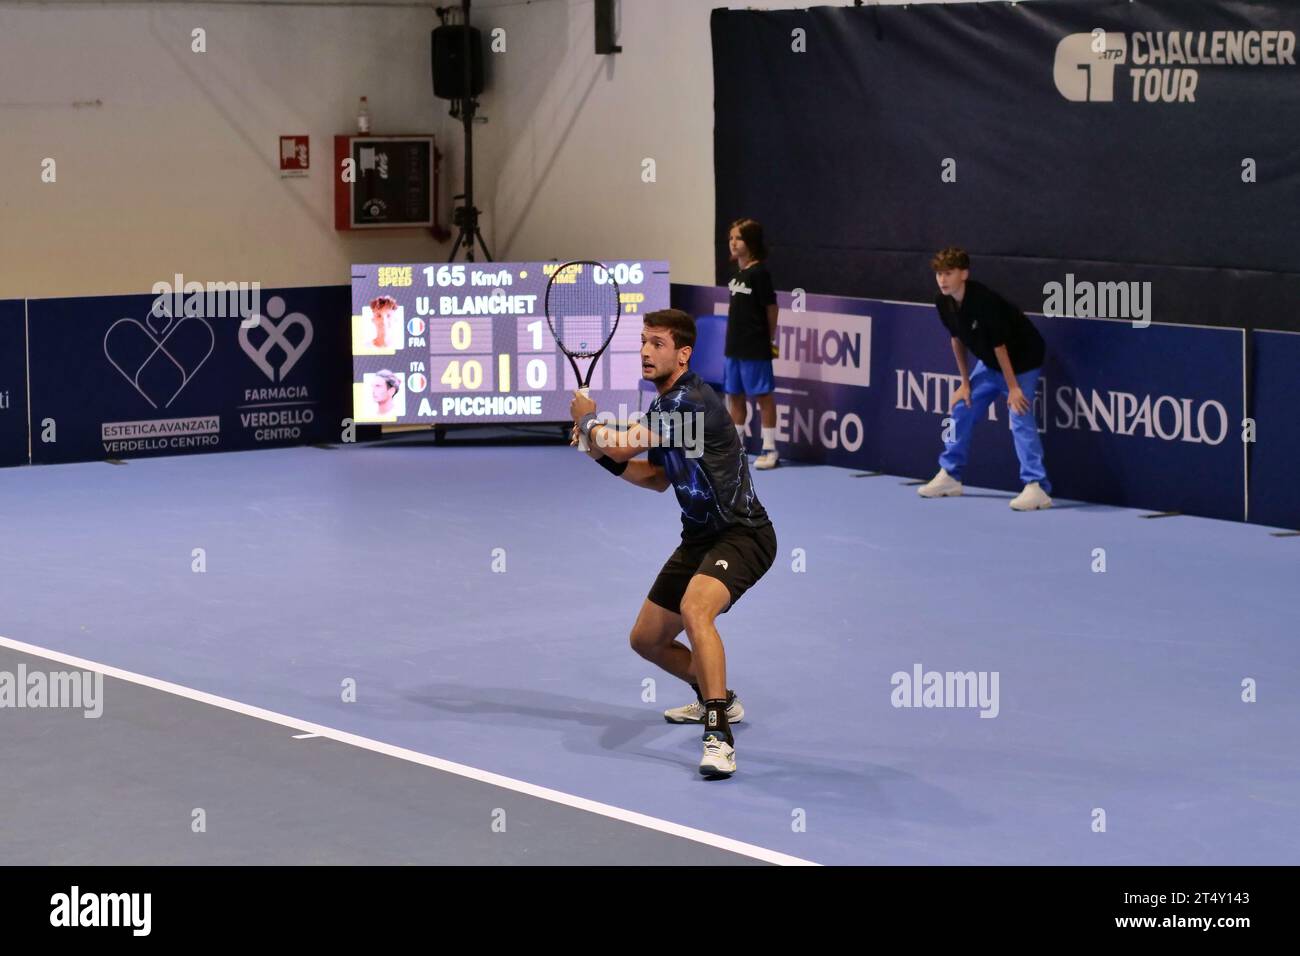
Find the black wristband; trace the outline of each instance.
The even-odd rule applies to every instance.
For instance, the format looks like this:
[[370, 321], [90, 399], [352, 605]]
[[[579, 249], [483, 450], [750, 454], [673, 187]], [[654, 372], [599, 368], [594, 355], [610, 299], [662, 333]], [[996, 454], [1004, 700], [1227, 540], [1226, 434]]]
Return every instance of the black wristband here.
[[621, 476], [627, 467], [627, 462], [618, 462], [606, 455], [602, 455], [600, 458], [596, 459], [597, 463], [612, 474], [616, 476]]

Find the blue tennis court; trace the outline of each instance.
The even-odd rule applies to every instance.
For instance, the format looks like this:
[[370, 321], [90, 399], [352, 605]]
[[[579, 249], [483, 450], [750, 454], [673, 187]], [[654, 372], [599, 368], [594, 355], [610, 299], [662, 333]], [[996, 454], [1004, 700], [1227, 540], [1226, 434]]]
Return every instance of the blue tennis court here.
[[[1300, 841], [1296, 619], [1289, 595], [1300, 576], [1300, 540], [1255, 526], [1062, 501], [1045, 513], [1011, 513], [1007, 493], [969, 489], [963, 498], [923, 501], [905, 479], [795, 463], [755, 477], [781, 546], [773, 570], [720, 621], [730, 677], [748, 712], [735, 731], [739, 771], [728, 781], [698, 775], [699, 729], [666, 724], [660, 712], [689, 701], [691, 690], [634, 655], [626, 640], [638, 606], [680, 532], [676, 502], [614, 481], [569, 447], [531, 443], [446, 447], [395, 442], [0, 471], [0, 632], [6, 669], [65, 669], [74, 658], [148, 680], [108, 679], [100, 722], [117, 725], [111, 752], [69, 764], [68, 754], [89, 748], [81, 714], [10, 709], [3, 748], [10, 795], [59, 780], [58, 801], [13, 801], [0, 828], [0, 856], [17, 863], [42, 859], [29, 834], [61, 827], [76, 862], [139, 860], [203, 859], [219, 843], [230, 860], [271, 863], [310, 860], [445, 862], [812, 862], [824, 864], [1265, 864], [1286, 862]], [[137, 762], [173, 782], [196, 774], [237, 781], [239, 827], [215, 831], [202, 851], [168, 842], [166, 813], [134, 814]], [[347, 791], [312, 827], [285, 827], [278, 801], [291, 801], [306, 747], [330, 746], [328, 784]], [[901, 681], [930, 673], [972, 675], [964, 698], [950, 678], [932, 698]], [[505, 794], [530, 822], [485, 840]], [[314, 726], [321, 734], [295, 739], [288, 725]], [[430, 827], [459, 837], [425, 842]]]

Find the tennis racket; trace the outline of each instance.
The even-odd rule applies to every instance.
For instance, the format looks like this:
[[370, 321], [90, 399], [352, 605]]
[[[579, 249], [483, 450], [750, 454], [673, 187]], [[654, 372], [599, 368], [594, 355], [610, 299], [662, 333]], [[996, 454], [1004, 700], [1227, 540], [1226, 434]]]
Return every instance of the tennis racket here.
[[[549, 328], [557, 344], [570, 363], [581, 393], [589, 396], [589, 386], [595, 366], [610, 343], [618, 326], [620, 311], [620, 290], [611, 271], [601, 263], [588, 260], [567, 261], [556, 268], [547, 284], [545, 298], [545, 312]], [[579, 360], [589, 360], [585, 373], [579, 365]]]

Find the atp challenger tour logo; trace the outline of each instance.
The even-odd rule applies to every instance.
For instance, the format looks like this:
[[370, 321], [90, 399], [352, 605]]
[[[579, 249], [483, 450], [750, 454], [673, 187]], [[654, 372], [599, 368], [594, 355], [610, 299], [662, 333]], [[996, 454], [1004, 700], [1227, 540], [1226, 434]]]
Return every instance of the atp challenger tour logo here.
[[[1071, 102], [1113, 102], [1117, 95], [1131, 97], [1131, 102], [1196, 103], [1200, 66], [1295, 66], [1296, 35], [1292, 30], [1277, 30], [1150, 32], [1117, 33], [1096, 29], [1091, 32], [1066, 35], [1059, 41], [1055, 54], [1053, 76], [1057, 91]], [[1118, 68], [1127, 66], [1127, 76]]]

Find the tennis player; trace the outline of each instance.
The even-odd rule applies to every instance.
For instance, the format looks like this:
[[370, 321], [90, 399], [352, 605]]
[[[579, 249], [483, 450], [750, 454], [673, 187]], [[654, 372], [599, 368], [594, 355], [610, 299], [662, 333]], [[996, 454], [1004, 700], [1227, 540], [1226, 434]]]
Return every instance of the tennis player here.
[[[646, 424], [635, 423], [623, 432], [597, 422], [595, 402], [576, 391], [571, 404], [574, 444], [584, 435], [588, 454], [610, 472], [639, 487], [662, 492], [672, 486], [681, 508], [682, 541], [666, 562], [643, 603], [629, 638], [635, 652], [691, 685], [697, 700], [663, 715], [672, 723], [703, 723], [703, 754], [698, 770], [708, 777], [727, 777], [736, 771], [735, 743], [731, 725], [743, 719], [744, 709], [735, 693], [727, 689], [725, 651], [714, 622], [766, 573], [776, 559], [777, 543], [773, 525], [754, 492], [744, 450], [725, 403], [688, 365], [695, 339], [694, 318], [681, 310], [667, 309], [645, 315], [641, 350], [643, 377], [654, 384], [658, 394], [650, 406]], [[685, 630], [690, 648], [676, 639]], [[633, 460], [645, 451], [648, 460]]]

